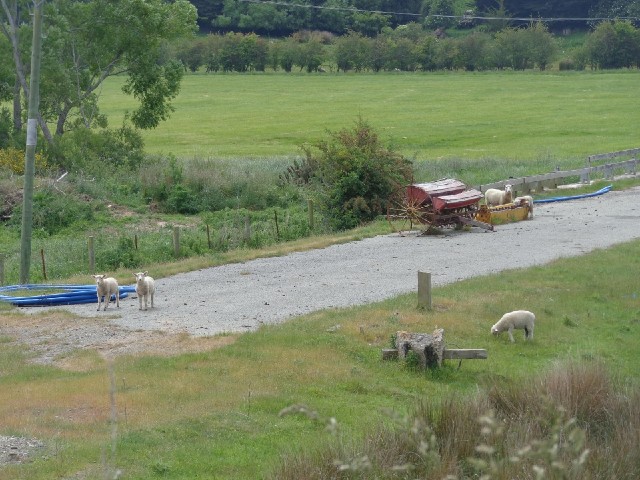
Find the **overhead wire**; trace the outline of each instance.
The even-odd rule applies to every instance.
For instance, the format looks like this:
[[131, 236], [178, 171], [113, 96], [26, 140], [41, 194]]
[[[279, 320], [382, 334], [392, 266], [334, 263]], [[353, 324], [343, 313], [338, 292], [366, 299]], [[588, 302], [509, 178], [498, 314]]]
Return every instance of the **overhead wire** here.
[[442, 18], [462, 20], [516, 21], [529, 22], [535, 21], [548, 22], [567, 22], [571, 21], [582, 22], [593, 22], [617, 20], [623, 20], [640, 21], [640, 17], [626, 16], [628, 17], [520, 17], [502, 17], [488, 16], [466, 15], [423, 14], [419, 13], [401, 12], [362, 9], [353, 7], [342, 7], [322, 5], [298, 4], [276, 0], [238, 0], [241, 2], [259, 4], [268, 4], [272, 5], [299, 8], [353, 12], [366, 13], [374, 13], [386, 15], [417, 17], [427, 17]]

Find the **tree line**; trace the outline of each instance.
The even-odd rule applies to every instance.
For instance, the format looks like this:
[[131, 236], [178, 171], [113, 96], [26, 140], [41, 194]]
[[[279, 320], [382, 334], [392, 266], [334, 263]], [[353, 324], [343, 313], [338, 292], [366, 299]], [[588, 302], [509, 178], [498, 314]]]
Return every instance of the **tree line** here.
[[[340, 36], [352, 30], [370, 36], [380, 33], [384, 27], [394, 28], [412, 21], [429, 28], [450, 28], [456, 26], [470, 27], [475, 25], [486, 26], [491, 22], [482, 18], [526, 19], [555, 18], [554, 25], [555, 29], [570, 28], [584, 29], [593, 25], [586, 18], [636, 18], [636, 24], [640, 15], [640, 0], [570, 0], [556, 1], [534, 0], [299, 0], [295, 2], [268, 0], [190, 0], [199, 12], [199, 26], [202, 32], [226, 33], [230, 31], [284, 37], [300, 30], [311, 30], [328, 31]], [[513, 21], [515, 26], [523, 23]]]
[[[211, 34], [184, 42], [177, 46], [175, 55], [189, 71], [195, 72], [203, 69], [207, 72], [238, 72], [274, 70], [290, 72], [296, 69], [309, 72], [332, 70], [347, 72], [414, 71], [458, 70], [475, 71], [502, 69], [525, 70], [534, 68], [544, 70], [558, 58], [559, 51], [557, 39], [542, 22], [532, 22], [525, 28], [508, 27], [493, 33], [475, 31], [459, 37], [448, 37], [427, 30], [417, 23], [406, 24], [394, 29], [387, 28], [373, 38], [354, 31], [338, 37], [326, 32], [300, 31], [284, 39], [270, 40], [253, 33], [247, 34], [232, 32], [225, 34]], [[582, 46], [559, 60], [559, 69], [585, 69], [640, 68], [640, 31], [630, 22], [602, 22], [586, 38]]]

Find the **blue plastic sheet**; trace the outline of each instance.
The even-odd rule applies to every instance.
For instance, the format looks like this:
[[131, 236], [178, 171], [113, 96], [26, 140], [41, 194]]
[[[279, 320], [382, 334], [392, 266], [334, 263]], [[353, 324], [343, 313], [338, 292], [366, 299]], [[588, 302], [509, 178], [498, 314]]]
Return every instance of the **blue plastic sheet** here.
[[592, 193], [576, 195], [571, 196], [555, 197], [534, 200], [534, 204], [537, 203], [549, 203], [563, 201], [579, 199], [592, 197], [596, 196], [601, 195], [610, 191], [613, 185], [609, 185], [597, 191]]
[[[28, 284], [26, 285], [17, 285], [0, 287], [0, 301], [7, 302], [17, 306], [46, 306], [67, 305], [89, 303], [97, 303], [97, 288], [95, 284], [89, 285], [61, 285], [39, 284]], [[27, 290], [33, 291], [44, 290], [62, 290], [62, 292], [27, 296], [15, 296], [1, 294], [5, 292], [20, 291]], [[135, 286], [123, 286], [119, 288], [119, 294], [120, 298], [126, 298], [128, 294], [135, 291]], [[112, 295], [111, 300], [115, 302], [115, 295]]]

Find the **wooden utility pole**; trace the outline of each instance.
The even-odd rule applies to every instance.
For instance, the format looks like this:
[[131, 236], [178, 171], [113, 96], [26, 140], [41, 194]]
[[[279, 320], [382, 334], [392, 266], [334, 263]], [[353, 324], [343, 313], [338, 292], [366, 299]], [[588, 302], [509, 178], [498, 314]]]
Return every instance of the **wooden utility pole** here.
[[32, 3], [34, 7], [33, 16], [33, 33], [28, 108], [27, 131], [25, 159], [23, 205], [21, 241], [20, 284], [29, 284], [29, 271], [31, 259], [31, 248], [33, 205], [33, 194], [35, 170], [35, 155], [37, 139], [37, 120], [39, 109], [39, 93], [40, 67], [42, 36], [42, 7], [45, 0], [36, 0]]

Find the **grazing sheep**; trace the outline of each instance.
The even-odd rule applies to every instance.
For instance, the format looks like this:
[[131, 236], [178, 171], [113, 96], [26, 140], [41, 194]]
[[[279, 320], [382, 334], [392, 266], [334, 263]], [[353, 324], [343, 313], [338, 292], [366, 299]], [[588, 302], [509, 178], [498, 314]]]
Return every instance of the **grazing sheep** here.
[[507, 184], [504, 191], [497, 189], [488, 189], [485, 193], [485, 202], [487, 206], [495, 206], [507, 204], [512, 202], [513, 196], [513, 190], [511, 185]]
[[99, 311], [103, 295], [104, 297], [104, 310], [106, 311], [110, 301], [111, 295], [115, 295], [116, 303], [117, 307], [119, 307], [119, 289], [117, 281], [111, 277], [107, 277], [103, 274], [98, 275], [92, 275], [96, 282], [96, 287], [98, 303], [97, 311]]
[[527, 206], [529, 211], [529, 218], [533, 218], [533, 208], [534, 202], [532, 197], [530, 196], [519, 196], [514, 199], [513, 202], [516, 206]]
[[491, 331], [492, 335], [497, 335], [504, 331], [507, 331], [511, 341], [514, 342], [513, 334], [512, 333], [514, 329], [524, 329], [525, 335], [525, 339], [532, 340], [535, 320], [535, 315], [531, 312], [523, 310], [517, 310], [504, 314], [500, 320], [496, 324], [492, 326]]
[[133, 274], [136, 279], [136, 285], [135, 289], [139, 300], [139, 310], [143, 310], [142, 304], [144, 299], [144, 310], [147, 310], [147, 305], [149, 298], [151, 309], [154, 305], [155, 282], [152, 277], [148, 276], [148, 272], [138, 272]]

